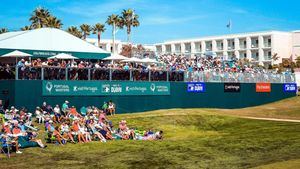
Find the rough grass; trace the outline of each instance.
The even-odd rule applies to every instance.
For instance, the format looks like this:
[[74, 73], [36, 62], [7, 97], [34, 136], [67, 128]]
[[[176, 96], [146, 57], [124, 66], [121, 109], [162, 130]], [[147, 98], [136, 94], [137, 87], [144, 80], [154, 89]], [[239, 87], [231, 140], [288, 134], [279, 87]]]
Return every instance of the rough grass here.
[[[254, 167], [265, 168], [285, 168], [285, 166], [290, 166], [290, 168], [300, 168], [299, 163], [296, 159], [300, 159], [300, 123], [296, 123], [265, 121], [246, 119], [232, 116], [222, 115], [220, 110], [216, 111], [204, 109], [175, 109], [171, 110], [161, 110], [144, 113], [118, 115], [112, 118], [114, 125], [121, 119], [126, 119], [130, 127], [146, 130], [150, 128], [154, 130], [163, 130], [166, 138], [162, 141], [111, 141], [106, 143], [94, 142], [86, 144], [68, 144], [64, 146], [50, 145], [46, 149], [34, 148], [23, 149], [23, 154], [13, 154], [12, 158], [8, 159], [4, 155], [0, 155], [0, 168], [107, 168], [198, 168], [250, 168]], [[292, 104], [295, 100], [294, 99], [282, 101], [285, 103], [274, 103], [274, 108], [278, 104]]]
[[299, 96], [287, 99], [273, 103], [268, 104], [260, 106], [247, 108], [239, 109], [227, 110], [229, 109], [208, 110], [211, 111], [218, 112], [222, 114], [228, 114], [241, 116], [262, 117], [270, 118], [289, 119], [300, 120], [300, 98]]

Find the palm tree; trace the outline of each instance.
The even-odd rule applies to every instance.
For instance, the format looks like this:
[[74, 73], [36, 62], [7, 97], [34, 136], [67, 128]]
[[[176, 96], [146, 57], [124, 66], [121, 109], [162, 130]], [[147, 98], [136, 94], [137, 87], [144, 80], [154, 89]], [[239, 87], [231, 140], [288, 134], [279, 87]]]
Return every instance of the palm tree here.
[[33, 29], [29, 26], [25, 26], [20, 29], [23, 31], [25, 31]]
[[100, 41], [101, 33], [105, 31], [106, 29], [105, 30], [105, 25], [100, 23], [96, 23], [98, 24], [94, 25], [93, 30], [93, 34], [97, 34], [98, 38], [98, 47], [100, 47]]
[[83, 34], [83, 39], [86, 40], [86, 38], [89, 34], [90, 36], [90, 33], [92, 30], [91, 26], [87, 24], [83, 24], [79, 26], [81, 27], [80, 28]]
[[279, 58], [278, 53], [275, 53], [272, 57], [271, 59], [272, 61], [271, 65], [273, 65], [273, 63], [277, 61], [280, 57]]
[[63, 25], [60, 19], [57, 19], [57, 17], [51, 16], [47, 18], [46, 19], [46, 25], [44, 26], [48, 27], [60, 29], [62, 26]]
[[46, 9], [42, 7], [39, 7], [35, 9], [32, 14], [29, 20], [32, 22], [31, 27], [35, 29], [41, 28], [46, 26], [47, 24], [47, 18], [49, 18], [51, 16], [49, 11]]
[[82, 38], [82, 34], [80, 30], [76, 27], [74, 26], [72, 26], [68, 28], [67, 31], [69, 33], [79, 38]]
[[8, 31], [8, 29], [6, 28], [1, 28], [0, 30], [0, 34], [5, 33], [9, 32]]
[[117, 15], [113, 14], [109, 16], [108, 17], [106, 23], [109, 25], [111, 25], [113, 29], [112, 29], [113, 45], [113, 53], [115, 50], [115, 38], [116, 28], [122, 29], [124, 25], [124, 23], [121, 17]]
[[127, 42], [130, 43], [130, 39], [131, 29], [133, 27], [137, 27], [141, 24], [140, 23], [138, 19], [138, 15], [134, 14], [134, 11], [131, 9], [126, 9], [128, 10], [123, 10], [122, 15], [122, 19], [127, 29]]

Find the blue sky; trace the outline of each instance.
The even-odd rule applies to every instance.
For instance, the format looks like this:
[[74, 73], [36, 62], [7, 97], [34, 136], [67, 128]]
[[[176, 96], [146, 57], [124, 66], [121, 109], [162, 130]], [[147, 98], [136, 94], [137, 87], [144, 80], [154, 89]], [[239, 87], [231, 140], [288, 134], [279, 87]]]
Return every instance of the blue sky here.
[[[0, 13], [0, 28], [5, 27], [11, 30], [17, 30], [22, 27], [30, 24], [28, 20], [32, 11], [38, 6], [42, 6], [48, 8], [52, 14], [61, 19], [64, 25], [64, 29], [72, 25], [77, 26], [83, 23], [92, 24], [99, 23], [104, 23], [108, 15], [121, 13], [122, 9], [133, 8], [140, 17], [141, 26], [137, 28], [133, 28], [132, 41], [136, 43], [144, 43], [148, 44], [162, 42], [167, 40], [191, 38], [213, 35], [229, 34], [230, 32], [225, 25], [232, 19], [232, 28], [231, 33], [271, 30], [278, 30], [287, 31], [300, 29], [300, 1], [292, 0], [285, 1], [275, 0], [193, 0], [1, 0]], [[117, 32], [117, 38], [126, 41], [126, 30]], [[111, 38], [111, 27], [107, 25], [107, 29], [101, 38]]]

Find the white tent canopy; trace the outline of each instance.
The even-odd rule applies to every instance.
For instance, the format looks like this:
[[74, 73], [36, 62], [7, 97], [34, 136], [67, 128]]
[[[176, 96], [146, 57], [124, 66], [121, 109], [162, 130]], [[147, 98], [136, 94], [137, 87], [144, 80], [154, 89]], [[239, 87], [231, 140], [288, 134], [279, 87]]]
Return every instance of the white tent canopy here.
[[33, 57], [49, 57], [64, 52], [68, 53], [72, 53], [72, 55], [82, 59], [100, 59], [105, 57], [109, 55], [109, 52], [108, 52], [85, 41], [72, 35], [69, 33], [63, 30], [52, 28], [39, 28], [41, 29], [36, 29], [28, 31], [22, 31], [5, 33], [0, 35], [0, 53], [4, 54], [7, 50], [9, 52], [12, 50], [19, 50], [33, 55]]
[[134, 57], [127, 59], [121, 61], [121, 62], [125, 62], [138, 63], [142, 63], [143, 61], [144, 60]]
[[112, 55], [103, 59], [104, 60], [112, 60], [110, 61], [119, 60], [125, 60], [129, 59], [129, 58], [122, 55], [116, 54], [112, 54]]
[[47, 58], [50, 59], [78, 59], [78, 58], [73, 56], [69, 54], [64, 53], [60, 53], [60, 54]]
[[159, 62], [153, 59], [148, 58], [144, 58], [143, 60], [142, 58], [143, 63], [159, 63]]
[[32, 55], [27, 53], [16, 50], [14, 51], [1, 56], [2, 57], [9, 57], [14, 58], [17, 57], [15, 58], [22, 57], [31, 57]]

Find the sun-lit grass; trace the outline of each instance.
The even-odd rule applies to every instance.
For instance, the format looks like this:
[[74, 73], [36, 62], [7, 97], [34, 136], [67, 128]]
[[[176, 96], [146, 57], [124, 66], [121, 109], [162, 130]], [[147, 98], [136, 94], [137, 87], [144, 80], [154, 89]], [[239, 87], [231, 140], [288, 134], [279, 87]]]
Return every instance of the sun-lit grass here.
[[[107, 143], [94, 142], [87, 144], [70, 144], [63, 146], [50, 145], [45, 149], [33, 148], [25, 149], [22, 155], [14, 155], [11, 159], [1, 158], [1, 168], [246, 168], [259, 166], [285, 160], [300, 158], [300, 124], [296, 123], [273, 122], [244, 119], [234, 117], [215, 115], [209, 113], [203, 114], [196, 114], [192, 112], [185, 111], [183, 115], [180, 109], [178, 115], [170, 110], [164, 112], [146, 113], [144, 118], [141, 114], [131, 114], [117, 116], [112, 119], [115, 125], [121, 119], [127, 119], [127, 123], [132, 127], [143, 129], [151, 128], [155, 130], [164, 130], [166, 138], [162, 141], [111, 141]], [[169, 113], [173, 115], [163, 115]]]
[[[50, 145], [46, 149], [34, 148], [30, 148], [23, 150], [23, 154], [13, 154], [12, 158], [8, 159], [4, 155], [0, 155], [0, 168], [112, 168], [201, 168], [250, 168], [255, 167], [272, 168], [281, 167], [286, 165], [292, 168], [300, 168], [299, 161], [293, 161], [293, 159], [300, 159], [300, 123], [296, 123], [265, 121], [246, 119], [233, 116], [228, 116], [228, 112], [222, 114], [222, 110], [202, 109], [173, 109], [169, 110], [160, 110], [143, 113], [127, 114], [117, 115], [111, 118], [115, 125], [122, 119], [126, 119], [129, 126], [141, 130], [153, 129], [154, 130], [163, 130], [165, 134], [164, 140], [160, 141], [110, 141], [106, 143], [94, 142], [86, 144], [68, 144], [64, 146]], [[284, 102], [273, 103], [275, 107], [280, 104], [290, 104], [299, 98], [282, 101]], [[255, 110], [257, 108], [248, 108]]]

